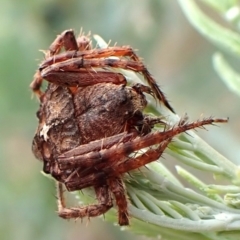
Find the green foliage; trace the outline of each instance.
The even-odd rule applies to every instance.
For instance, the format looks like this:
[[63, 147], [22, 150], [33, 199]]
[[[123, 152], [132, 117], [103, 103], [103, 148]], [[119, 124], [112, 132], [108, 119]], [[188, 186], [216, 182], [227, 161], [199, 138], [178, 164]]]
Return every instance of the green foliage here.
[[[228, 53], [236, 55], [239, 59], [240, 55], [240, 34], [236, 31], [221, 25], [211, 18], [201, 10], [195, 2], [191, 0], [179, 0], [179, 3], [183, 11], [191, 24], [202, 34], [215, 45], [223, 49]], [[226, 0], [222, 1], [214, 0], [202, 0], [215, 10], [226, 23], [233, 25], [233, 29], [240, 26], [240, 9], [237, 0]], [[215, 54], [213, 57], [213, 61], [214, 67], [219, 76], [234, 93], [240, 94], [240, 89], [239, 74], [233, 70], [221, 54]]]

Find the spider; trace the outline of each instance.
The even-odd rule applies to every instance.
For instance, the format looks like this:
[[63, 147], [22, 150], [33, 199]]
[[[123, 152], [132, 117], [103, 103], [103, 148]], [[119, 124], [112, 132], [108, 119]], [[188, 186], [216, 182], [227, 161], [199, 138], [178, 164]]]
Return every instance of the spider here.
[[[155, 124], [165, 124], [160, 117], [149, 117], [142, 112], [147, 105], [145, 94], [151, 94], [165, 105], [170, 111], [174, 111], [154, 80], [137, 56], [130, 47], [109, 47], [105, 49], [91, 49], [90, 42], [87, 37], [81, 36], [76, 39], [72, 30], [66, 30], [56, 38], [45, 55], [46, 59], [41, 64], [30, 86], [40, 99], [40, 107], [37, 113], [39, 123], [32, 145], [33, 152], [37, 158], [43, 161], [43, 171], [51, 175], [57, 180], [58, 192], [58, 213], [60, 217], [67, 219], [73, 218], [94, 217], [104, 214], [113, 206], [113, 195], [118, 209], [118, 225], [129, 225], [128, 208], [128, 202], [124, 187], [123, 178], [124, 173], [137, 169], [159, 158], [174, 136], [191, 129], [216, 122], [223, 122], [227, 120], [211, 118], [188, 124], [184, 121], [180, 121], [175, 127], [162, 131], [151, 131]], [[86, 206], [66, 208], [63, 192], [63, 183], [68, 191], [80, 190], [87, 187], [94, 187], [98, 203]], [[107, 67], [115, 67], [127, 69], [142, 73], [150, 87], [139, 84], [127, 86], [125, 76], [103, 69]], [[49, 82], [47, 89], [43, 93], [40, 89], [44, 78]], [[137, 155], [135, 154], [146, 147], [146, 152]], [[123, 59], [112, 59], [111, 56], [124, 57]], [[65, 47], [65, 52], [60, 53], [61, 47]]]

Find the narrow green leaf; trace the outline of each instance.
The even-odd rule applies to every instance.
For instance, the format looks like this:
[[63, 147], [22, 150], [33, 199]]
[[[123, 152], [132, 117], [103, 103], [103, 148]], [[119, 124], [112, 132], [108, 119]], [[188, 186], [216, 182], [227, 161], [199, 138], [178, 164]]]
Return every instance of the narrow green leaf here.
[[202, 2], [203, 2], [211, 7], [217, 11], [221, 13], [225, 13], [227, 11], [231, 8], [237, 5], [238, 1], [239, 0], [202, 0]]
[[240, 193], [240, 187], [233, 185], [221, 185], [209, 184], [211, 185], [206, 185], [206, 188], [203, 190], [210, 193]]
[[222, 26], [215, 22], [210, 18], [202, 12], [193, 0], [178, 0], [180, 5], [182, 9], [189, 21], [198, 31], [212, 42], [226, 50], [235, 54], [240, 57], [240, 35], [237, 33]]
[[238, 73], [234, 70], [231, 67], [220, 53], [215, 53], [213, 56], [213, 65], [215, 70], [218, 74], [219, 76], [231, 91], [239, 95], [240, 97], [240, 74]]
[[206, 189], [207, 185], [199, 179], [192, 174], [186, 170], [179, 166], [176, 166], [177, 173], [187, 181], [193, 186], [197, 188], [205, 194], [210, 198], [219, 202], [223, 203], [223, 202], [222, 198], [218, 195], [212, 192], [207, 192]]

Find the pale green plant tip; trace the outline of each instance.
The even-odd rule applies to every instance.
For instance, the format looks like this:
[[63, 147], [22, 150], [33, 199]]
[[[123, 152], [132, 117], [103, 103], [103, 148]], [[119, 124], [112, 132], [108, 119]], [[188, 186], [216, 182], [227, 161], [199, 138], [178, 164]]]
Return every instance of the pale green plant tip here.
[[207, 163], [204, 163], [201, 158], [197, 158], [199, 157], [195, 155], [190, 152], [184, 152], [184, 150], [178, 149], [178, 152], [176, 149], [172, 149], [170, 145], [168, 149], [166, 151], [168, 154], [176, 158], [180, 161], [186, 165], [187, 165], [200, 170], [206, 171], [217, 174], [224, 174], [224, 170], [220, 168], [217, 166], [211, 165]]
[[240, 187], [233, 185], [216, 185], [212, 184], [210, 185], [206, 185], [205, 189], [204, 190], [204, 191], [212, 193], [216, 193], [220, 194], [223, 193], [240, 193]]
[[230, 206], [237, 208], [240, 208], [240, 193], [229, 193], [225, 195], [224, 198], [225, 203]]
[[171, 182], [175, 184], [175, 185], [182, 186], [182, 185], [178, 179], [166, 168], [162, 162], [163, 161], [158, 161], [147, 165], [147, 168], [156, 173], [162, 176], [166, 176], [164, 177], [166, 178]]
[[192, 175], [194, 174], [189, 173], [188, 171], [183, 168], [179, 166], [175, 166], [177, 173], [189, 183], [195, 187], [201, 190], [205, 187], [206, 187], [206, 184], [205, 184], [200, 180], [196, 177]]
[[197, 189], [198, 189], [204, 194], [210, 198], [219, 202], [223, 203], [223, 201], [221, 197], [217, 194], [212, 192], [209, 192], [206, 190], [207, 186], [206, 184], [192, 174], [186, 170], [179, 166], [176, 166], [177, 173], [189, 183], [194, 187]]

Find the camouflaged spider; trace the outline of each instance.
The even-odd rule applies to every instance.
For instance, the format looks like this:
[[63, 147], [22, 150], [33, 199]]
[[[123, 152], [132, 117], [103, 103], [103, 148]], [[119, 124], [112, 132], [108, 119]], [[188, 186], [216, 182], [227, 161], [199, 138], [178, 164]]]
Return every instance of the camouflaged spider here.
[[[181, 132], [215, 122], [223, 122], [223, 119], [208, 119], [188, 124], [181, 120], [177, 126], [168, 130], [151, 132], [151, 128], [158, 123], [163, 123], [160, 117], [151, 117], [144, 115], [143, 111], [147, 104], [144, 93], [151, 94], [172, 111], [173, 110], [154, 80], [131, 48], [127, 47], [109, 47], [105, 49], [91, 49], [88, 38], [81, 36], [76, 40], [72, 30], [67, 30], [58, 36], [45, 54], [46, 58], [35, 75], [30, 87], [40, 98], [40, 107], [38, 112], [39, 124], [33, 142], [32, 148], [36, 157], [43, 161], [43, 168], [44, 172], [52, 175], [58, 182], [58, 212], [59, 216], [67, 219], [72, 218], [94, 217], [106, 213], [113, 205], [112, 195], [114, 196], [118, 210], [118, 219], [119, 225], [129, 225], [127, 202], [127, 197], [124, 189], [123, 174], [143, 166], [159, 158], [173, 137]], [[63, 195], [63, 183], [69, 191], [80, 190], [87, 187], [94, 187], [98, 203], [76, 208], [66, 208]], [[103, 69], [107, 67], [115, 67], [127, 69], [142, 73], [151, 87], [138, 84], [131, 87], [126, 85], [126, 80], [123, 75]], [[40, 89], [44, 78], [50, 83], [44, 93]], [[145, 153], [134, 154], [146, 147]], [[125, 57], [123, 59], [113, 59], [109, 56]], [[66, 51], [60, 54], [62, 46]]]

